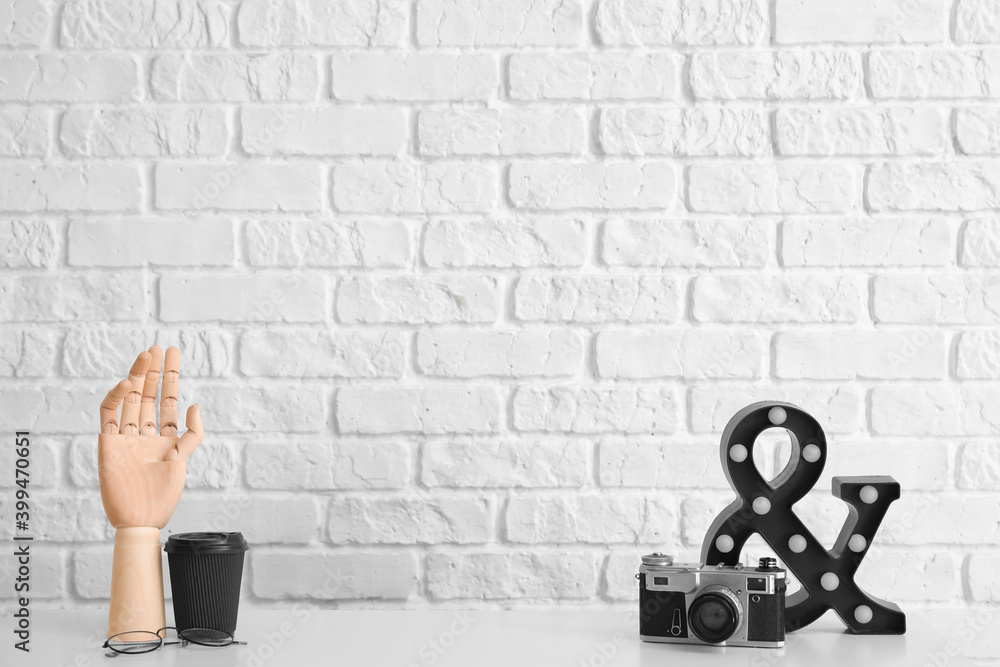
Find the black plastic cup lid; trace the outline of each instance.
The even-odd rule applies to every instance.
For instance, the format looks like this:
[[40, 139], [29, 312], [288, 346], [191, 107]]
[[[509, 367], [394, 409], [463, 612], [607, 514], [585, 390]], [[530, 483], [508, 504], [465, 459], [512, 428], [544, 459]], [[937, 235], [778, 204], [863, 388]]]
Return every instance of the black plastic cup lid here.
[[237, 553], [247, 551], [249, 547], [247, 542], [239, 532], [191, 532], [171, 535], [166, 542], [164, 551], [170, 554]]

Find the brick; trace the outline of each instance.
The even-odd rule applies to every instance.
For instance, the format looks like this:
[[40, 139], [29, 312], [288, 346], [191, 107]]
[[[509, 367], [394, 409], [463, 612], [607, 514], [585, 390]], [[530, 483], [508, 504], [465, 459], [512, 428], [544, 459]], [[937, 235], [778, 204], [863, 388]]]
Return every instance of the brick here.
[[678, 378], [761, 378], [767, 353], [766, 343], [759, 335], [748, 332], [708, 331], [701, 329], [683, 331], [642, 331], [620, 330], [601, 331], [596, 336], [595, 353], [597, 375], [601, 378], [628, 379]]
[[812, 333], [782, 332], [776, 335], [774, 343], [776, 377], [798, 379], [940, 379], [946, 374], [947, 350], [945, 335], [939, 332], [918, 329], [902, 332], [834, 331], [820, 334]]
[[359, 221], [311, 220], [250, 220], [246, 226], [246, 253], [250, 264], [257, 266], [282, 266], [286, 267], [305, 266], [332, 267], [407, 267], [411, 261], [409, 231], [404, 223], [397, 221]]
[[435, 329], [419, 330], [416, 341], [416, 364], [421, 373], [431, 376], [454, 377], [563, 377], [574, 376], [581, 370], [585, 355], [583, 338], [576, 332], [568, 329], [544, 330], [498, 330], [480, 331], [464, 329]]
[[158, 163], [155, 170], [156, 207], [165, 210], [187, 209], [192, 210], [218, 209], [231, 210], [252, 209], [266, 211], [317, 211], [323, 208], [324, 197], [320, 165], [313, 164], [228, 162], [224, 163]]
[[804, 108], [787, 108], [777, 110], [775, 118], [777, 148], [781, 154], [810, 156], [821, 155], [940, 155], [944, 153], [949, 139], [945, 115], [937, 108], [881, 107], [876, 109]]
[[603, 227], [601, 254], [603, 262], [613, 266], [688, 267], [760, 267], [766, 264], [771, 254], [769, 225], [761, 221], [711, 220], [617, 219], [607, 221]]
[[628, 0], [600, 0], [595, 16], [595, 31], [600, 44], [630, 46], [746, 44], [763, 44], [768, 38], [768, 8], [763, 0], [684, 0], [664, 3]]
[[17, 219], [0, 220], [0, 246], [3, 250], [0, 254], [0, 268], [49, 268], [57, 263], [61, 255], [61, 231], [54, 222], [45, 220]]
[[[732, 500], [733, 492], [729, 491], [724, 494], [714, 498], [705, 494], [689, 497], [682, 502], [681, 534], [685, 543], [699, 550], [712, 523], [719, 514]], [[823, 546], [834, 544], [847, 513], [842, 503], [830, 498], [830, 502], [809, 502], [812, 498], [808, 497], [794, 506], [794, 512]], [[757, 549], [768, 549], [767, 544], [761, 539], [756, 549], [744, 547], [744, 555], [753, 555], [758, 553]], [[885, 524], [878, 534], [877, 541], [881, 545]], [[696, 552], [693, 560], [698, 560], [700, 554]], [[751, 536], [751, 544], [757, 539]]]
[[47, 152], [49, 141], [49, 112], [44, 109], [21, 107], [5, 107], [0, 109], [0, 156], [11, 157], [43, 157]]
[[238, 16], [239, 41], [242, 45], [260, 47], [335, 46], [375, 47], [400, 45], [406, 35], [408, 6], [404, 0], [364, 0], [348, 2], [330, 2], [323, 0], [254, 0], [241, 4]]
[[859, 54], [844, 50], [810, 50], [735, 50], [707, 51], [694, 54], [691, 61], [690, 84], [694, 96], [699, 99], [745, 100], [801, 99], [834, 100], [859, 98], [863, 95], [863, 71]]
[[[266, 599], [285, 599], [290, 598], [332, 600], [406, 599], [416, 592], [418, 572], [417, 557], [411, 553], [388, 553], [384, 552], [352, 553], [340, 552], [333, 554], [302, 552], [262, 552], [251, 553], [251, 564], [253, 575], [251, 586], [255, 597]], [[296, 572], [300, 576], [288, 577], [290, 572]]]
[[767, 155], [771, 152], [769, 122], [763, 110], [750, 108], [708, 107], [690, 109], [643, 107], [620, 107], [601, 109], [598, 131], [600, 146], [607, 155], [744, 156]]
[[310, 542], [315, 534], [318, 522], [318, 512], [315, 499], [307, 496], [293, 498], [239, 495], [220, 496], [216, 494], [200, 496], [186, 492], [182, 497], [167, 527], [168, 531], [226, 531], [239, 530], [250, 544], [257, 546], [267, 543], [292, 544], [304, 544]]
[[591, 209], [602, 210], [641, 209], [671, 209], [677, 200], [678, 177], [674, 166], [665, 162], [608, 162], [583, 164], [547, 162], [514, 163], [509, 170], [509, 196], [512, 204], [518, 209], [557, 210]]
[[1000, 529], [1000, 515], [996, 513], [997, 497], [988, 495], [970, 494], [959, 496], [940, 494], [904, 494], [891, 508], [877, 539], [884, 545], [916, 545], [939, 544], [944, 536], [948, 536], [949, 543], [955, 545], [986, 545], [996, 548], [995, 536]]
[[691, 165], [688, 175], [688, 197], [690, 209], [697, 212], [730, 213], [844, 213], [860, 208], [861, 190], [860, 175], [855, 168], [846, 165], [783, 162], [775, 164], [765, 165], [755, 163], [716, 163]]
[[709, 444], [691, 445], [634, 439], [624, 440], [610, 439], [601, 441], [598, 454], [599, 464], [598, 475], [601, 486], [609, 487], [674, 488], [730, 488], [714, 453], [715, 447]]
[[677, 56], [668, 53], [610, 52], [586, 53], [514, 54], [509, 61], [510, 97], [517, 100], [670, 100], [679, 97], [680, 62]]
[[700, 276], [695, 279], [693, 293], [693, 317], [698, 322], [857, 322], [865, 312], [866, 283], [861, 276], [845, 275], [763, 275], [759, 276], [714, 274]]
[[587, 230], [585, 221], [572, 219], [524, 219], [445, 220], [430, 221], [423, 234], [423, 258], [429, 267], [491, 267], [582, 266], [588, 253]]
[[472, 5], [458, 0], [420, 0], [416, 6], [416, 36], [420, 47], [455, 46], [565, 46], [579, 44], [583, 37], [583, 11], [580, 0], [486, 0]]
[[346, 323], [416, 323], [474, 322], [491, 323], [496, 321], [500, 312], [499, 284], [496, 278], [471, 275], [432, 276], [350, 277], [341, 280], [337, 293], [336, 308], [338, 319]]
[[171, 345], [178, 347], [181, 353], [181, 372], [184, 377], [220, 377], [230, 375], [229, 368], [235, 356], [235, 345], [232, 334], [214, 329], [186, 328], [182, 330], [108, 329], [96, 325], [74, 328], [68, 332], [63, 346], [61, 372], [68, 377], [107, 378], [110, 370], [114, 369], [115, 376], [130, 367], [134, 361], [137, 351], [148, 347], [155, 343], [164, 349]]
[[132, 164], [109, 162], [82, 164], [67, 164], [10, 162], [0, 165], [0, 211], [30, 211], [34, 212], [137, 211], [141, 205], [141, 183], [138, 168]]
[[241, 139], [243, 150], [252, 155], [269, 155], [362, 156], [379, 155], [392, 156], [404, 151], [407, 143], [407, 125], [405, 112], [401, 109], [313, 107], [250, 107], [241, 110]]
[[7, 47], [22, 47], [41, 46], [46, 40], [51, 31], [52, 14], [48, 5], [40, 0], [9, 0], [0, 5], [0, 46]]
[[404, 487], [410, 478], [410, 456], [406, 446], [393, 442], [350, 442], [339, 439], [332, 442], [293, 441], [276, 443], [251, 443], [246, 448], [246, 479], [249, 486], [255, 489], [301, 490], [396, 489]]
[[958, 97], [983, 98], [994, 98], [1000, 95], [1000, 49], [977, 51], [949, 49], [904, 49], [872, 52], [869, 59], [869, 86], [873, 98], [943, 99]]
[[[89, 497], [70, 497], [64, 492], [60, 495], [48, 495], [34, 494], [31, 499], [33, 508], [45, 508], [44, 511], [31, 512], [30, 523], [31, 534], [35, 541], [84, 543], [85, 542], [103, 542], [114, 535], [114, 530], [107, 520], [99, 497], [92, 493]], [[11, 541], [15, 534], [13, 517], [14, 517], [14, 493], [6, 493], [4, 498], [0, 501], [0, 512], [3, 516], [11, 518], [0, 529], [0, 539]]]
[[[233, 220], [133, 220], [78, 219], [71, 221], [68, 227], [68, 264], [78, 266], [137, 267], [150, 265], [167, 266], [232, 266], [235, 259], [235, 237]], [[198, 241], [188, 243], [178, 242], [178, 238]]]
[[955, 42], [960, 43], [971, 43], [994, 44], [1000, 40], [1000, 8], [991, 0], [959, 0], [955, 6]]
[[932, 274], [896, 274], [876, 277], [873, 283], [873, 311], [875, 321], [881, 323], [924, 323], [936, 326], [944, 324], [994, 324], [1000, 321], [1000, 293], [997, 289], [998, 280], [988, 275]]
[[[67, 571], [64, 553], [60, 550], [42, 550], [31, 548], [29, 582], [31, 599], [60, 599], [66, 596]], [[11, 555], [0, 561], [0, 597], [13, 600], [24, 596], [25, 592], [18, 590], [15, 586], [22, 587], [24, 579], [20, 582], [19, 561], [14, 555], [24, 542], [2, 545], [4, 552]]]
[[20, 378], [29, 377], [45, 377], [51, 374], [59, 342], [58, 332], [51, 330], [22, 330], [3, 328], [0, 332], [0, 377]]
[[943, 266], [949, 264], [953, 256], [950, 225], [945, 218], [898, 219], [838, 218], [832, 219], [785, 220], [782, 225], [782, 262], [784, 266], [823, 267], [857, 266], [862, 267], [906, 266]]
[[972, 595], [972, 599], [979, 602], [996, 603], [1000, 598], [1000, 577], [997, 572], [996, 563], [1000, 561], [1000, 555], [995, 552], [972, 553], [969, 558], [968, 571], [968, 589]]
[[828, 42], [870, 44], [908, 42], [941, 43], [948, 38], [949, 6], [939, 0], [851, 0], [832, 5], [817, 0], [778, 0], [775, 9], [775, 26], [776, 42], [784, 44]]
[[994, 218], [982, 218], [968, 221], [961, 235], [960, 257], [962, 266], [983, 267], [993, 267], [1000, 266], [1000, 219]]
[[338, 100], [361, 101], [378, 100], [395, 101], [486, 101], [496, 97], [499, 84], [497, 64], [493, 56], [482, 54], [412, 53], [335, 53], [331, 60], [333, 97]]
[[417, 130], [420, 154], [425, 156], [532, 155], [580, 155], [587, 147], [586, 122], [580, 111], [575, 109], [514, 108], [492, 109], [451, 107], [442, 109], [428, 109], [420, 112]]
[[992, 435], [1000, 422], [1000, 411], [997, 407], [1000, 391], [993, 387], [985, 386], [962, 386], [931, 385], [927, 386], [876, 386], [871, 393], [871, 419], [873, 433], [890, 435], [936, 436]]
[[147, 310], [145, 282], [140, 275], [133, 273], [101, 274], [68, 274], [10, 275], [0, 278], [0, 321], [133, 321], [145, 318]]
[[15, 425], [16, 430], [38, 431], [53, 434], [67, 434], [94, 433], [97, 419], [94, 410], [108, 391], [101, 386], [84, 389], [77, 387], [70, 389], [60, 386], [35, 385], [31, 387], [24, 387], [0, 390], [0, 417], [7, 423]]
[[623, 386], [597, 387], [554, 386], [550, 387], [522, 387], [515, 392], [513, 402], [513, 427], [519, 431], [537, 431], [575, 433], [672, 433], [678, 425], [679, 398], [672, 388], [652, 386], [627, 387]]
[[[231, 442], [210, 437], [208, 441], [202, 442], [189, 458], [186, 468], [185, 486], [189, 489], [212, 489], [231, 488], [236, 486], [241, 469], [236, 446]], [[69, 450], [69, 473], [75, 487], [98, 489], [99, 483], [96, 436], [90, 435], [75, 438]]]
[[228, 130], [225, 111], [217, 108], [178, 107], [158, 108], [118, 107], [114, 108], [71, 108], [62, 117], [59, 141], [63, 153], [72, 157], [109, 157], [208, 156], [225, 154]]
[[544, 554], [521, 552], [500, 552], [496, 553], [432, 553], [427, 556], [427, 589], [430, 597], [439, 600], [462, 599], [550, 599], [554, 598], [591, 599], [597, 590], [599, 565], [593, 554], [574, 552]]
[[438, 386], [416, 387], [408, 386], [386, 387], [370, 387], [356, 385], [342, 387], [337, 391], [336, 414], [339, 432], [368, 434], [391, 433], [419, 433], [428, 434], [493, 432], [499, 427], [501, 404], [497, 389], [487, 386]]
[[[8, 473], [0, 483], [0, 487], [12, 489], [20, 489], [19, 482], [27, 479], [30, 500], [30, 489], [47, 489], [62, 486], [62, 464], [64, 443], [46, 434], [30, 433], [29, 438], [29, 467], [27, 471], [30, 476], [26, 478], [17, 474], [17, 460], [21, 458], [17, 451], [21, 446], [15, 447], [17, 422], [13, 422], [9, 439], [9, 446], [0, 450], [0, 464]], [[96, 460], [96, 436], [90, 442], [92, 456]], [[9, 495], [14, 496], [15, 492], [11, 491]]]
[[888, 470], [908, 493], [913, 490], [944, 490], [952, 487], [955, 467], [953, 447], [934, 441], [893, 443], [876, 439], [858, 442], [838, 438], [832, 445], [821, 477], [815, 489], [831, 489], [832, 477], [870, 474]]
[[448, 543], [465, 544], [487, 542], [493, 533], [493, 500], [484, 498], [443, 497], [439, 498], [374, 498], [366, 497], [335, 498], [330, 504], [328, 527], [330, 541], [335, 544], [435, 544]]
[[245, 332], [240, 339], [240, 371], [247, 376], [307, 378], [305, 377], [401, 377], [406, 366], [406, 351], [410, 339], [403, 331], [331, 331], [311, 329], [289, 330], [253, 330]]
[[559, 440], [505, 440], [501, 441], [450, 439], [423, 444], [420, 469], [422, 483], [428, 487], [485, 488], [580, 487], [589, 480], [589, 460], [593, 446], [586, 442]]
[[961, 162], [957, 163], [921, 163], [915, 164], [895, 163], [877, 164], [869, 167], [866, 191], [870, 208], [874, 211], [966, 211], [1000, 208], [1000, 164], [993, 162]]
[[1000, 110], [988, 108], [967, 108], [955, 110], [955, 135], [958, 148], [961, 152], [967, 155], [993, 155], [1000, 154]]
[[154, 0], [102, 0], [99, 4], [86, 0], [69, 0], [62, 12], [60, 46], [76, 49], [144, 48], [187, 48], [213, 46], [228, 46], [228, 27], [232, 6], [217, 0], [200, 0], [196, 2], [177, 4], [158, 3]]
[[799, 406], [817, 419], [827, 434], [853, 433], [861, 428], [865, 412], [863, 396], [855, 386], [806, 384], [758, 385], [728, 383], [711, 385], [706, 383], [694, 385], [690, 390], [689, 401], [691, 431], [695, 433], [710, 433], [721, 434], [729, 420], [742, 408], [752, 403], [765, 400], [787, 401]]
[[256, 53], [252, 54], [219, 52], [190, 53], [168, 53], [156, 56], [151, 63], [151, 90], [155, 100], [192, 102], [311, 101], [316, 99], [320, 86], [319, 60], [315, 54], [295, 52]]
[[675, 503], [664, 498], [648, 498], [602, 494], [598, 495], [589, 494], [566, 498], [556, 497], [514, 496], [508, 502], [505, 518], [507, 540], [516, 543], [584, 543], [601, 544], [618, 543], [639, 544], [658, 543], [676, 532], [678, 518]]
[[[611, 600], [625, 600], [638, 603], [638, 583], [635, 578], [639, 562], [635, 552], [627, 549], [622, 552], [611, 551], [604, 573], [604, 595]], [[671, 553], [675, 552], [672, 548]]]
[[900, 553], [883, 551], [871, 554], [871, 563], [865, 558], [865, 566], [859, 570], [856, 581], [862, 589], [879, 598], [895, 600], [902, 602], [940, 602], [956, 600], [962, 597], [961, 576], [961, 555], [928, 551]]
[[[109, 545], [102, 545], [98, 547], [91, 547], [74, 550], [71, 558], [72, 566], [72, 583], [74, 591], [79, 597], [89, 600], [108, 600], [110, 596], [113, 559], [113, 547], [109, 549]], [[169, 581], [169, 560], [166, 553], [161, 553], [161, 565], [163, 577], [163, 591], [165, 600], [171, 599], [171, 593]]]
[[526, 275], [517, 280], [514, 295], [514, 311], [516, 319], [526, 321], [596, 322], [674, 322], [681, 314], [680, 287], [673, 278], [655, 275], [639, 276], [554, 276]]
[[481, 163], [445, 163], [417, 164], [405, 162], [386, 163], [339, 164], [334, 167], [332, 193], [334, 207], [340, 212], [383, 213], [432, 213], [489, 212], [497, 206], [499, 176], [495, 166]]
[[186, 277], [182, 275], [163, 275], [159, 282], [160, 318], [165, 321], [219, 320], [233, 322], [257, 321], [320, 322], [326, 320], [327, 300], [325, 279], [321, 276], [285, 274], [260, 274], [238, 275], [203, 274]]
[[0, 84], [0, 102], [19, 102], [26, 103], [47, 102], [70, 103], [105, 102], [133, 102], [133, 95], [140, 87], [138, 64], [132, 56], [114, 54], [102, 55], [67, 55], [45, 54], [32, 55], [0, 54], [0, 71], [5, 72]]
[[1000, 379], [1000, 333], [993, 331], [967, 331], [959, 334], [957, 345], [956, 375], [963, 379]]
[[265, 432], [288, 433], [315, 433], [327, 430], [328, 396], [323, 388], [296, 386], [255, 387], [238, 387], [230, 385], [200, 386], [196, 390], [186, 390], [185, 385], [181, 385], [181, 405], [185, 404], [187, 393], [197, 396], [204, 422], [213, 432], [235, 432], [248, 433]]

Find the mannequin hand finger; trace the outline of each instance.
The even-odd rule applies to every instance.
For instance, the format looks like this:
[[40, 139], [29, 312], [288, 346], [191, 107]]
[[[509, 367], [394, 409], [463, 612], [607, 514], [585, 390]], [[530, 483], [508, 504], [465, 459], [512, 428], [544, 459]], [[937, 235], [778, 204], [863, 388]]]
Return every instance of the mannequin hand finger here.
[[167, 460], [186, 460], [202, 441], [204, 436], [202, 423], [199, 406], [195, 404], [189, 407], [186, 416], [186, 422], [187, 430], [177, 442], [176, 450], [171, 450]]
[[156, 396], [159, 383], [162, 360], [162, 352], [158, 345], [153, 345], [149, 350], [151, 357], [144, 381], [139, 416], [139, 434], [144, 435], [157, 435], [156, 412]]
[[160, 435], [165, 436], [176, 436], [178, 432], [177, 423], [177, 404], [179, 381], [180, 351], [175, 347], [171, 346], [165, 351], [162, 385], [160, 411], [160, 422], [161, 426]]
[[101, 425], [101, 432], [108, 434], [118, 434], [119, 430], [118, 417], [118, 406], [120, 405], [130, 389], [130, 384], [129, 380], [123, 380], [111, 389], [103, 400], [100, 407]]
[[129, 375], [130, 389], [124, 400], [121, 423], [120, 434], [133, 435], [138, 434], [138, 419], [143, 387], [145, 383], [145, 377], [151, 358], [149, 351], [143, 351], [137, 358], [132, 367]]

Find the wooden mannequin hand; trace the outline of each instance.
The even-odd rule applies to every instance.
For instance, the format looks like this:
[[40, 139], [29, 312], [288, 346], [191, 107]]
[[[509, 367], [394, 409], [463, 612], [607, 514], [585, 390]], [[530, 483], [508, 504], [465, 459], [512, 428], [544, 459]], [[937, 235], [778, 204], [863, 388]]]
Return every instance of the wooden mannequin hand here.
[[[164, 527], [175, 509], [184, 486], [186, 459], [203, 440], [203, 429], [198, 404], [190, 405], [186, 415], [187, 432], [177, 437], [177, 405], [180, 353], [176, 347], [168, 347], [165, 357], [156, 345], [140, 353], [132, 367], [128, 379], [123, 380], [110, 391], [100, 406], [101, 432], [98, 441], [98, 456], [101, 496], [108, 520], [116, 529], [126, 527]], [[157, 436], [156, 395], [160, 377], [161, 360], [165, 360], [160, 407], [160, 428]], [[118, 408], [121, 403], [122, 409], [119, 429]]]

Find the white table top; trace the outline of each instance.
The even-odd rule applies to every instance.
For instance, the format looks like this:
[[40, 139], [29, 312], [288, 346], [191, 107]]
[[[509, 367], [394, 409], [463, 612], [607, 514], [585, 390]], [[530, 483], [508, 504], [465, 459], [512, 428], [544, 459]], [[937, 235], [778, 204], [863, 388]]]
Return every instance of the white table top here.
[[[925, 664], [931, 655], [943, 653], [948, 642], [917, 614], [908, 615], [908, 633], [903, 636], [856, 636], [845, 634], [839, 620], [830, 613], [811, 626], [788, 637], [783, 649], [721, 648], [640, 642], [634, 612], [556, 610], [544, 611], [313, 611], [301, 609], [273, 610], [242, 610], [236, 638], [249, 641], [248, 645], [219, 648], [165, 646], [150, 654], [109, 658], [101, 647], [107, 612], [92, 610], [36, 610], [33, 614], [32, 653], [13, 650], [9, 622], [5, 624], [0, 664], [86, 667], [107, 664], [117, 667], [138, 665], [271, 667], [317, 665], [396, 667], [489, 667], [538, 665], [542, 667], [666, 667], [688, 665], [766, 667], [773, 665], [912, 667]], [[948, 667], [969, 667], [972, 663], [962, 656], [950, 657]]]

